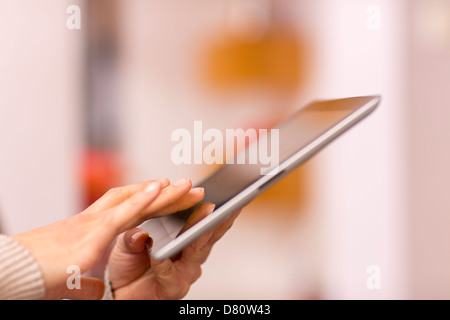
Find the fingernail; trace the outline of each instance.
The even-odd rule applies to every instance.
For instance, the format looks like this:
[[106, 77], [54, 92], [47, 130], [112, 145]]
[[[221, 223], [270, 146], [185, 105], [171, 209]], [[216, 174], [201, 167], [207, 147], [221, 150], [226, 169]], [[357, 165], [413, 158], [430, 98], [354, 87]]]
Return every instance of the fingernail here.
[[144, 192], [147, 193], [151, 193], [159, 189], [160, 187], [160, 186], [159, 182], [153, 181], [155, 182], [151, 182], [145, 189]]
[[153, 246], [153, 240], [150, 236], [146, 241], [146, 244], [147, 250], [151, 250]]
[[210, 204], [209, 211], [209, 213], [212, 213], [214, 210], [216, 205], [214, 204]]
[[130, 241], [131, 239], [131, 243], [133, 246], [136, 242], [138, 238], [139, 239], [143, 234], [144, 236], [145, 232], [140, 231], [138, 232], [137, 232], [132, 235], [131, 234]]
[[204, 192], [204, 188], [202, 187], [197, 187], [192, 189], [191, 188], [190, 193], [195, 194], [200, 194]]
[[176, 187], [187, 185], [186, 184], [188, 183], [189, 179], [188, 178], [185, 178], [181, 179], [177, 181], [172, 185]]

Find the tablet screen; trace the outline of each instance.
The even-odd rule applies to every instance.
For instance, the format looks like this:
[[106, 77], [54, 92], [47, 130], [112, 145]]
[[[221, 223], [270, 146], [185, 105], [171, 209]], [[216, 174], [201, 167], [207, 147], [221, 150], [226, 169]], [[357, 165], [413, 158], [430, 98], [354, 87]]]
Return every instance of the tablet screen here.
[[[269, 130], [264, 139], [271, 142], [270, 152], [277, 152], [278, 159], [277, 163], [281, 164], [301, 150], [364, 105], [371, 101], [375, 97], [359, 97], [345, 99], [314, 102], [301, 109], [281, 123], [276, 127], [277, 131]], [[233, 164], [225, 164], [201, 183], [197, 184], [205, 189], [205, 197], [203, 202], [211, 202], [216, 205], [215, 210], [261, 178], [261, 168], [267, 165], [261, 163], [249, 164], [250, 153], [258, 146], [256, 141], [240, 153], [241, 159], [247, 159], [240, 164], [236, 159], [238, 155], [234, 158]], [[154, 241], [154, 250], [158, 250], [177, 236], [192, 212], [193, 208], [164, 217], [148, 220], [144, 229], [148, 230]], [[272, 138], [276, 131], [278, 136], [276, 150]], [[151, 227], [151, 231], [147, 228]]]

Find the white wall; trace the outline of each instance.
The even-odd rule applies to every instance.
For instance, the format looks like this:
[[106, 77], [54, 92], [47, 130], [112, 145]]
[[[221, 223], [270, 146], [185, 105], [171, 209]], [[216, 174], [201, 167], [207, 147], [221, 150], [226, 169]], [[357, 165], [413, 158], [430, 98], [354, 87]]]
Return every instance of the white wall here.
[[[378, 299], [405, 298], [407, 269], [405, 264], [406, 254], [405, 240], [406, 235], [405, 190], [405, 138], [404, 134], [406, 109], [404, 103], [404, 41], [405, 3], [401, 1], [360, 1], [352, 0], [330, 1], [320, 1], [322, 8], [320, 42], [320, 57], [321, 71], [317, 95], [324, 98], [377, 94], [383, 95], [381, 105], [370, 117], [335, 142], [320, 155], [322, 165], [320, 176], [323, 254], [322, 269], [324, 298], [339, 299]], [[370, 276], [366, 271], [370, 265], [377, 265], [381, 273], [381, 290], [369, 290], [365, 283]], [[369, 29], [366, 23], [372, 16], [365, 11], [375, 3], [380, 10], [381, 29]]]
[[410, 160], [408, 164], [409, 175], [407, 180], [409, 195], [408, 211], [411, 218], [409, 222], [410, 231], [409, 236], [410, 241], [409, 262], [411, 269], [409, 280], [411, 284], [411, 297], [415, 299], [450, 299], [450, 252], [449, 248], [450, 238], [450, 200], [449, 196], [450, 166], [449, 129], [450, 115], [450, 2], [446, 0], [416, 0], [410, 2], [409, 16], [411, 24], [408, 61], [409, 105], [409, 133], [408, 156]]
[[68, 31], [66, 24], [68, 1], [46, 0], [2, 0], [0, 5], [0, 206], [5, 232], [12, 234], [47, 224], [75, 213], [78, 208], [76, 173], [77, 149], [79, 145], [79, 108], [81, 100], [79, 84], [81, 31]]

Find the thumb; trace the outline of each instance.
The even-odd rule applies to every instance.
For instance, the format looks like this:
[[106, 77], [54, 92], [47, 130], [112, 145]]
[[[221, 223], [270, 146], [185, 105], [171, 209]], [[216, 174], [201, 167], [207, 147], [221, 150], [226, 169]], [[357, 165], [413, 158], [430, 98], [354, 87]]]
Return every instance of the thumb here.
[[151, 246], [151, 239], [146, 231], [138, 228], [134, 228], [123, 233], [119, 236], [113, 249], [110, 255], [108, 264], [109, 270], [109, 278], [115, 289], [117, 289], [135, 280], [144, 274], [150, 267], [149, 253], [147, 248]]
[[133, 229], [129, 230], [119, 237], [119, 241], [117, 243], [117, 249], [124, 253], [128, 253], [135, 254], [143, 252], [147, 250], [152, 246], [152, 238], [150, 238], [148, 234], [145, 230], [138, 228]]

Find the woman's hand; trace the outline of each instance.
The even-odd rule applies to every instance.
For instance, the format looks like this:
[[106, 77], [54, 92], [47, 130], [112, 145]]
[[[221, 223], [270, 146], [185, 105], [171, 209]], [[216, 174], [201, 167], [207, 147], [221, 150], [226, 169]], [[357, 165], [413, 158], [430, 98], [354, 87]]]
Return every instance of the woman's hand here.
[[[109, 276], [115, 299], [181, 299], [186, 295], [192, 283], [201, 276], [201, 264], [207, 259], [212, 247], [225, 233], [232, 225], [241, 211], [238, 211], [222, 223], [203, 235], [184, 249], [181, 253], [175, 257], [161, 261], [151, 259], [148, 250], [151, 246], [152, 240], [146, 231], [136, 228], [123, 233], [117, 238], [116, 244], [111, 253], [108, 266]], [[182, 232], [213, 211], [214, 205], [209, 203], [199, 205], [190, 218]]]
[[191, 207], [201, 201], [205, 195], [202, 188], [191, 189], [192, 185], [189, 179], [182, 179], [171, 186], [167, 178], [118, 188], [112, 189], [83, 212], [62, 221], [34, 230], [13, 236], [14, 239], [30, 251], [40, 266], [44, 279], [46, 291], [46, 298], [52, 299], [63, 298], [100, 299], [103, 295], [104, 285], [100, 279], [90, 278], [81, 278], [81, 290], [71, 290], [67, 288], [66, 282], [70, 274], [66, 273], [68, 267], [74, 265], [79, 267], [81, 273], [85, 272], [92, 268], [115, 237], [129, 229], [136, 227], [147, 219], [168, 214]]

